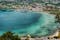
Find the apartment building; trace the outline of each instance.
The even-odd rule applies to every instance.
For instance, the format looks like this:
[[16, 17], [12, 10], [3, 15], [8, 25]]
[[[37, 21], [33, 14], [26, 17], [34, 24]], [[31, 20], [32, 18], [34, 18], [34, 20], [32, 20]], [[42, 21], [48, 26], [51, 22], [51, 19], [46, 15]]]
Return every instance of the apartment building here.
[[14, 0], [0, 0], [1, 1], [16, 1]]
[[44, 1], [46, 3], [60, 3], [60, 0], [41, 0]]
[[[39, 0], [44, 2], [47, 3], [60, 3], [60, 0]], [[0, 0], [1, 1], [11, 1], [18, 2], [22, 2], [26, 1], [27, 2], [31, 2], [33, 0]]]

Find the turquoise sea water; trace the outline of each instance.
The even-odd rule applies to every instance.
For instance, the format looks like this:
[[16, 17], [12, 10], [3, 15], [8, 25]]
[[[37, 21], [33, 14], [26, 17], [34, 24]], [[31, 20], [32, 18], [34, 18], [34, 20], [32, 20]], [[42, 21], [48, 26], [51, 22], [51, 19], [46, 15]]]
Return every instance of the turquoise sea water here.
[[24, 35], [28, 34], [35, 35], [40, 35], [40, 36], [44, 35], [48, 35], [52, 33], [56, 30], [56, 26], [58, 26], [54, 23], [55, 21], [55, 16], [44, 12], [36, 13], [38, 12], [32, 12], [26, 11], [28, 12], [15, 11], [10, 11], [12, 12], [8, 11], [10, 12], [6, 11], [0, 11], [0, 35], [5, 32], [7, 31], [11, 31], [16, 33], [14, 34]]

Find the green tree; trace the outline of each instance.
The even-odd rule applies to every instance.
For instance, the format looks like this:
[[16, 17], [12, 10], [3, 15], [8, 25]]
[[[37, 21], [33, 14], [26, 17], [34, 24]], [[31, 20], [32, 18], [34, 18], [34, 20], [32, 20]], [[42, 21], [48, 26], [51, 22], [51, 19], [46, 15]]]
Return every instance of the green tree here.
[[1, 37], [6, 40], [8, 39], [8, 40], [13, 38], [13, 33], [8, 31], [9, 32], [4, 33]]
[[15, 34], [9, 31], [5, 33], [0, 37], [0, 40], [22, 40], [17, 36], [19, 35], [13, 35]]
[[13, 40], [21, 40], [18, 35], [15, 35], [13, 38]]

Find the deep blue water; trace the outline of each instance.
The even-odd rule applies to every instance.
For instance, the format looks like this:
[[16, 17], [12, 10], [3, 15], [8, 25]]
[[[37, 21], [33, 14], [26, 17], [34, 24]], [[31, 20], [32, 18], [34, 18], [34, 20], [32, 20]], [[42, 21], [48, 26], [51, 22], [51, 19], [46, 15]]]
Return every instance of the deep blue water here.
[[28, 12], [14, 11], [9, 12], [7, 11], [0, 11], [0, 36], [3, 32], [10, 31], [15, 32], [17, 34], [24, 35], [30, 33], [28, 34], [37, 35], [41, 35], [39, 36], [43, 35], [47, 35], [54, 32], [55, 29], [56, 31], [56, 26], [58, 26], [54, 23], [55, 21], [55, 16], [47, 13], [41, 12], [42, 13], [33, 12], [29, 12], [28, 10]]

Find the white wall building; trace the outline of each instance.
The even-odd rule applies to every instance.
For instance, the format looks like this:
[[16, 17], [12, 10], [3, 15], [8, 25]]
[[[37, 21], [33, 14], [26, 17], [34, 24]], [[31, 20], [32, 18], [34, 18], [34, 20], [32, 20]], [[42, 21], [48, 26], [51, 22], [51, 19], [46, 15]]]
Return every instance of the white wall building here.
[[41, 0], [47, 3], [51, 2], [52, 3], [60, 3], [60, 0]]
[[[41, 0], [45, 2], [46, 3], [50, 3], [48, 2], [55, 3], [60, 3], [60, 0]], [[13, 1], [17, 2], [26, 1], [33, 1], [31, 0], [0, 0], [1, 1]]]
[[55, 4], [60, 3], [60, 0], [51, 0], [52, 3], [57, 3]]
[[16, 1], [14, 0], [0, 0], [1, 1]]

